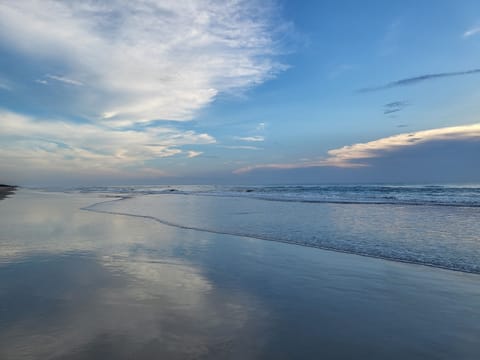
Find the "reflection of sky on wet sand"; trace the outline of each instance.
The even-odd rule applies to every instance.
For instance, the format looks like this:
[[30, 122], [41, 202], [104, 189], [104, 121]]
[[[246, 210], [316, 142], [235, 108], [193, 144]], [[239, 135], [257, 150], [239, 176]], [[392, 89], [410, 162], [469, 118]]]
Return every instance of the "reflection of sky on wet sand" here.
[[7, 359], [159, 359], [188, 359], [317, 358], [321, 356], [341, 358], [466, 358], [479, 352], [480, 314], [478, 308], [480, 293], [479, 276], [451, 272], [244, 238], [201, 233], [168, 227], [143, 219], [87, 212], [77, 210], [96, 201], [97, 197], [81, 195], [36, 194], [21, 191], [13, 198], [0, 202], [0, 359]]
[[180, 226], [227, 234], [234, 234], [260, 238], [278, 240], [384, 258], [423, 264], [430, 264], [444, 268], [461, 270], [480, 274], [480, 248], [479, 244], [480, 224], [480, 208], [470, 207], [395, 205], [389, 204], [347, 204], [270, 201], [249, 198], [181, 195], [153, 195], [100, 203], [89, 208], [94, 211], [120, 212], [137, 216], [150, 216], [160, 221]]
[[1, 280], [0, 295], [3, 305], [0, 332], [0, 358], [102, 358], [102, 356], [148, 358], [166, 357], [171, 358], [197, 357], [209, 353], [211, 347], [226, 351], [233, 339], [231, 335], [240, 336], [242, 332], [256, 333], [250, 326], [248, 308], [258, 308], [247, 295], [240, 293], [231, 294], [218, 289], [202, 274], [201, 269], [174, 255], [175, 251], [183, 253], [182, 246], [177, 249], [171, 246], [172, 228], [153, 229], [143, 222], [120, 217], [104, 216], [76, 210], [81, 206], [92, 203], [92, 199], [80, 199], [62, 195], [40, 195], [36, 200], [21, 193], [18, 198], [0, 209], [9, 229], [3, 226], [0, 275]]
[[[136, 358], [162, 356], [170, 358], [200, 355], [207, 352], [209, 347], [232, 341], [232, 334], [248, 330], [248, 315], [246, 311], [248, 299], [218, 292], [212, 296], [211, 285], [193, 268], [180, 264], [163, 264], [153, 263], [146, 267], [144, 262], [138, 269], [133, 262], [128, 266], [136, 272], [134, 279], [121, 269], [111, 271], [96, 259], [85, 254], [78, 256], [72, 254], [68, 256], [35, 256], [23, 262], [10, 264], [2, 269], [3, 273], [15, 275], [10, 278], [3, 276], [1, 296], [7, 302], [8, 312], [3, 319], [0, 334], [0, 355], [6, 358], [93, 358], [108, 355], [117, 358], [129, 357], [135, 352]], [[155, 272], [158, 276], [152, 277]]]

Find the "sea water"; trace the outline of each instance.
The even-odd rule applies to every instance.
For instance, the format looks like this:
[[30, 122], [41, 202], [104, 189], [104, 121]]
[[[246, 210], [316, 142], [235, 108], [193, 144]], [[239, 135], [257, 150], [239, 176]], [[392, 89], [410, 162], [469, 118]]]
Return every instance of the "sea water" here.
[[[293, 201], [268, 201], [251, 198], [248, 191], [243, 197], [232, 197], [222, 189], [173, 187], [147, 188], [75, 189], [66, 193], [20, 190], [11, 198], [0, 201], [0, 359], [237, 359], [477, 359], [480, 353], [480, 275], [339, 252], [292, 245], [284, 242], [330, 241], [333, 246], [371, 252], [376, 249], [396, 259], [409, 251], [420, 265], [422, 249], [428, 248], [437, 261], [473, 266], [475, 262], [476, 208], [466, 206], [383, 204], [310, 203]], [[250, 233], [259, 238], [231, 235], [227, 233]], [[420, 232], [415, 242], [410, 237]]]
[[121, 196], [115, 200], [106, 200], [87, 208], [86, 210], [144, 217], [172, 226], [201, 231], [234, 235], [352, 253], [467, 272], [480, 273], [480, 185], [426, 185], [410, 186], [388, 185], [296, 185], [292, 186], [157, 186], [82, 188], [76, 191], [95, 192]]

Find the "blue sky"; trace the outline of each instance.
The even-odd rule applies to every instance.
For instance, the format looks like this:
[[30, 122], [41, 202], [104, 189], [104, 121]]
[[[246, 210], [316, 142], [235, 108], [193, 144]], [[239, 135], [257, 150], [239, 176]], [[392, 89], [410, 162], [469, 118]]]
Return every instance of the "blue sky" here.
[[480, 123], [478, 116], [480, 98], [480, 3], [476, 1], [311, 1], [201, 0], [183, 1], [127, 0], [70, 2], [49, 0], [0, 1], [0, 182], [39, 185], [115, 183], [208, 183], [397, 182], [480, 182], [480, 143]]

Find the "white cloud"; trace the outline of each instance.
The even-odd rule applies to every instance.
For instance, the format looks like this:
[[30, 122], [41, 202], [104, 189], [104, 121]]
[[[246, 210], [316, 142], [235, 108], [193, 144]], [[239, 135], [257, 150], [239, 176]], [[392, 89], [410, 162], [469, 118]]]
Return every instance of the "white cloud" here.
[[328, 151], [329, 157], [325, 160], [333, 164], [343, 164], [348, 165], [357, 160], [378, 157], [382, 155], [382, 152], [389, 151], [394, 151], [406, 147], [412, 146], [431, 141], [447, 140], [480, 139], [480, 124], [474, 124], [472, 125], [458, 126], [434, 129], [396, 135], [380, 139], [365, 143], [360, 143]]
[[[62, 75], [47, 75], [50, 79], [74, 85], [89, 84], [75, 93], [75, 103], [89, 109], [99, 119], [120, 125], [157, 119], [184, 120], [191, 119], [197, 111], [213, 101], [217, 94], [247, 89], [265, 81], [286, 68], [275, 60], [278, 50], [277, 34], [288, 31], [288, 26], [279, 21], [274, 2], [251, 0], [140, 0], [86, 1], [30, 0], [16, 1], [0, 0], [0, 40], [41, 64], [57, 64]], [[48, 65], [44, 71], [52, 71]]]
[[195, 151], [188, 151], [187, 153], [187, 157], [189, 158], [193, 158], [201, 155], [202, 153], [203, 155], [203, 152]]
[[328, 157], [309, 161], [301, 161], [293, 163], [280, 163], [253, 165], [241, 168], [234, 171], [234, 173], [239, 174], [246, 173], [258, 169], [290, 169], [331, 166], [332, 167], [346, 167], [350, 168], [368, 166], [368, 164], [362, 161], [367, 159], [381, 157], [387, 152], [391, 152], [405, 148], [428, 142], [446, 140], [467, 140], [471, 139], [480, 140], [480, 122], [479, 124], [450, 127], [427, 130], [409, 133], [405, 133], [379, 139], [365, 143], [359, 143], [328, 151]]
[[47, 74], [45, 77], [60, 82], [71, 85], [82, 86], [83, 84], [82, 82], [72, 79], [63, 76]]
[[240, 150], [261, 150], [263, 149], [258, 147], [252, 146], [229, 146], [225, 145], [220, 147], [227, 149]]
[[248, 137], [234, 137], [235, 140], [237, 140], [249, 142], [262, 142], [264, 141], [264, 137], [262, 136], [250, 136]]
[[475, 35], [480, 34], [480, 26], [476, 26], [478, 27], [474, 27], [464, 32], [462, 36], [465, 38], [467, 38]]
[[[0, 145], [2, 149], [2, 155], [0, 159], [0, 167], [3, 171], [15, 173], [23, 173], [28, 172], [32, 174], [40, 170], [63, 174], [69, 172], [76, 174], [96, 174], [125, 175], [130, 171], [138, 176], [155, 175], [166, 175], [163, 171], [155, 168], [147, 164], [151, 160], [173, 156], [182, 153], [181, 147], [185, 145], [203, 145], [215, 143], [215, 139], [208, 134], [189, 131], [181, 131], [164, 127], [152, 127], [142, 130], [121, 130], [109, 128], [105, 126], [92, 124], [77, 124], [60, 121], [51, 121], [28, 117], [9, 112], [0, 111], [0, 120], [2, 127], [0, 134]], [[187, 152], [189, 158], [192, 152]]]

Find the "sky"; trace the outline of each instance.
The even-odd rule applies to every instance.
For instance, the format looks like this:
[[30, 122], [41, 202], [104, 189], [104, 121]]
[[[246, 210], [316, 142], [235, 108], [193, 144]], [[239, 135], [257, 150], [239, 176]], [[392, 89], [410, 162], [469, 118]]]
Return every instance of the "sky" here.
[[114, 0], [108, 1], [0, 0], [0, 182], [27, 185], [170, 184], [226, 184], [369, 182], [418, 183], [480, 183], [480, 3], [476, 0], [375, 1], [341, 0], [304, 1], [280, 0]]

